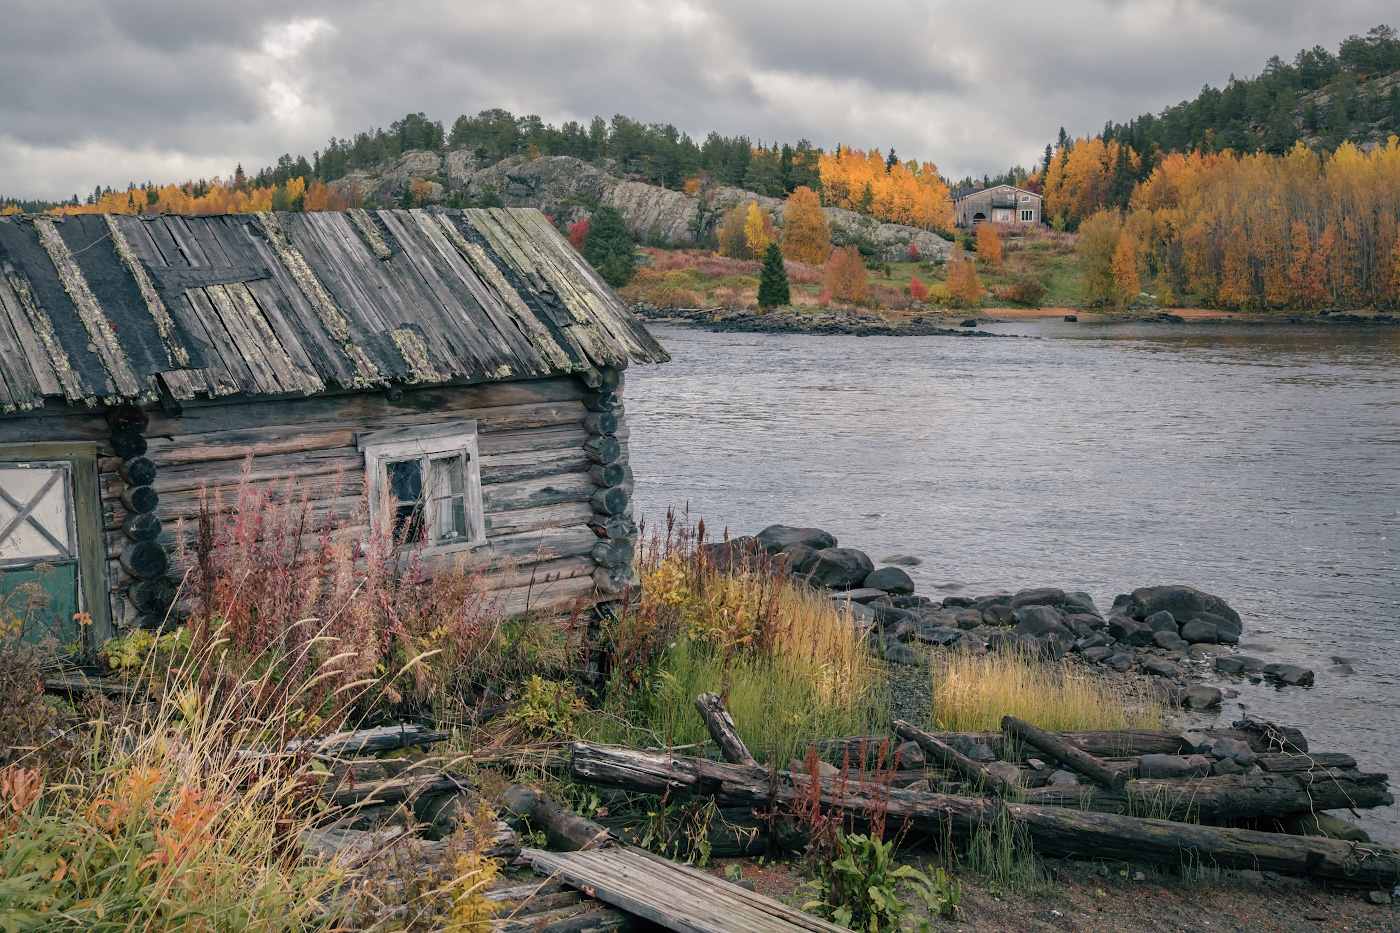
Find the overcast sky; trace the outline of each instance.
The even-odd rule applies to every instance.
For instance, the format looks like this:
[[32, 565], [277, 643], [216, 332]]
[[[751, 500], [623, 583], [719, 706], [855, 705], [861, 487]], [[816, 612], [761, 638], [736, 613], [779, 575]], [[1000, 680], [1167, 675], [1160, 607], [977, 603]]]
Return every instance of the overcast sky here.
[[952, 178], [1032, 164], [1062, 125], [1079, 135], [1195, 95], [1204, 84], [1257, 73], [1268, 56], [1320, 44], [1334, 51], [1339, 40], [1397, 16], [1393, 0], [1168, 0], [1020, 2], [683, 0], [0, 0], [0, 195], [57, 198], [136, 180], [175, 181], [267, 165], [284, 152], [309, 154], [333, 135], [343, 137], [420, 110], [450, 126], [457, 115], [496, 106], [558, 122], [624, 113], [645, 122], [670, 122], [699, 139], [712, 129], [762, 140], [807, 138], [820, 146], [895, 147], [902, 158], [931, 159]]

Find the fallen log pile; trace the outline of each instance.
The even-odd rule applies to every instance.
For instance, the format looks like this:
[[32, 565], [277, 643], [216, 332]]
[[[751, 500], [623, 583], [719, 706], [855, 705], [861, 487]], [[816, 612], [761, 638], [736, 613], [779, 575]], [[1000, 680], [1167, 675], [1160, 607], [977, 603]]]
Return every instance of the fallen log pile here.
[[[701, 697], [696, 705], [728, 762], [699, 757], [577, 743], [571, 749], [570, 774], [581, 783], [666, 796], [670, 802], [696, 796], [712, 798], [720, 807], [749, 807], [765, 813], [784, 813], [813, 804], [862, 824], [881, 812], [889, 832], [904, 832], [906, 840], [962, 838], [1014, 824], [1025, 828], [1041, 854], [1140, 861], [1172, 866], [1191, 863], [1310, 876], [1338, 883], [1389, 887], [1400, 882], [1400, 848], [1205, 823], [1274, 818], [1281, 826], [1300, 813], [1391, 804], [1385, 776], [1360, 772], [1349, 755], [1306, 755], [1306, 740], [1297, 732], [1250, 724], [1206, 734], [1135, 731], [1115, 734], [1048, 734], [1008, 716], [999, 747], [1027, 763], [1005, 762], [995, 772], [957, 748], [990, 743], [991, 736], [932, 735], [900, 722], [895, 736], [851, 744], [828, 743], [827, 752], [840, 751], [843, 765], [869, 762], [873, 743], [877, 762], [908, 739], [938, 766], [926, 768], [923, 786], [899, 787], [893, 771], [862, 772], [858, 768], [826, 773], [771, 769], [758, 765], [738, 737], [732, 721], [714, 697]], [[1065, 778], [1033, 789], [1007, 772], [1028, 776], [1049, 767], [1032, 753], [1057, 761]], [[1138, 753], [1133, 757], [1104, 759], [1087, 750]], [[963, 793], [938, 793], [926, 788], [953, 782]]]

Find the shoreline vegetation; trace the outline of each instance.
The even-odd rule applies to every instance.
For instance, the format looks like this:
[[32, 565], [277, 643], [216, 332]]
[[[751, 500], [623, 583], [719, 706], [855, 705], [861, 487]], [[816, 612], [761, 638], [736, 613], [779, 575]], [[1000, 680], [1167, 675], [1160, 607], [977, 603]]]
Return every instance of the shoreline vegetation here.
[[[890, 909], [870, 929], [895, 932], [899, 916], [949, 930], [1035, 929], [1048, 903], [1075, 912], [1090, 929], [1155, 930], [1154, 908], [1189, 909], [1204, 918], [1286, 902], [1348, 918], [1352, 929], [1383, 929], [1390, 917], [1369, 865], [1400, 863], [1400, 850], [1367, 844], [1354, 825], [1320, 814], [1277, 824], [1233, 815], [1343, 802], [1362, 807], [1389, 804], [1384, 776], [1364, 774], [1349, 755], [1306, 749], [1301, 732], [1252, 720], [1230, 726], [1180, 717], [1216, 707], [1232, 676], [1304, 683], [1311, 672], [1228, 663], [1241, 623], [1223, 599], [1178, 586], [1135, 589], [1101, 614], [1086, 595], [1047, 588], [933, 600], [915, 594], [901, 556], [880, 566], [821, 530], [771, 526], [755, 536], [709, 540], [704, 524], [673, 513], [658, 527], [642, 527], [638, 561], [642, 585], [605, 613], [507, 619], [470, 565], [394, 582], [384, 571], [382, 547], [360, 553], [347, 541], [328, 562], [297, 546], [298, 535], [337, 537], [354, 517], [300, 522], [295, 485], [244, 482], [235, 509], [202, 519], [183, 623], [164, 634], [137, 633], [103, 648], [104, 675], [58, 672], [59, 657], [19, 641], [11, 624], [0, 638], [0, 849], [0, 911], [8, 929], [221, 930], [238, 921], [265, 930], [514, 931], [580, 916], [625, 925], [630, 915], [535, 875], [516, 858], [523, 850], [558, 847], [560, 826], [588, 827], [832, 918], [872, 909], [832, 879], [845, 870]], [[850, 782], [855, 799], [748, 802], [598, 785], [579, 776], [588, 755], [663, 755], [676, 764], [733, 754], [702, 709], [708, 695], [761, 768]], [[1102, 817], [1097, 826], [1138, 827], [1145, 815], [1235, 850], [1222, 856], [1083, 853], [1051, 827]], [[1359, 866], [1367, 898], [1289, 875], [1292, 855], [1257, 869], [1237, 849], [1259, 837], [1303, 853], [1312, 845], [1338, 872], [1356, 843], [1381, 861]], [[889, 807], [927, 799], [984, 814], [981, 830], [926, 837], [901, 827]], [[937, 734], [1011, 795], [1001, 800], [913, 748]], [[1192, 803], [1183, 810], [1136, 796], [1146, 781], [1185, 782]], [[1036, 844], [1010, 813], [1040, 820]], [[301, 529], [262, 543], [257, 529]], [[1089, 752], [1062, 749], [1074, 735]]]

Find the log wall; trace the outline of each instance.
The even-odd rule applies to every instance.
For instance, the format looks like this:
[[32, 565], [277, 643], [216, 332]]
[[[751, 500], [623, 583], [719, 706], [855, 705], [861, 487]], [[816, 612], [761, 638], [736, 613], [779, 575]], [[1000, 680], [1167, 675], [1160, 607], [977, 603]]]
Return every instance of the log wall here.
[[[148, 406], [141, 417], [50, 408], [0, 420], [0, 444], [70, 441], [97, 445], [112, 623], [119, 629], [158, 623], [160, 588], [147, 579], [161, 569], [151, 542], [173, 555], [181, 534], [192, 545], [203, 496], [232, 503], [245, 468], [254, 482], [297, 480], [310, 490], [317, 511], [358, 516], [345, 533], [367, 536], [364, 460], [356, 445], [356, 434], [391, 428], [476, 419], [487, 544], [470, 552], [470, 561], [490, 559], [492, 585], [505, 596], [508, 611], [563, 610], [579, 598], [591, 600], [620, 592], [634, 577], [630, 562], [633, 534], [620, 371], [593, 371], [580, 375], [521, 381], [272, 399], [185, 402], [177, 411]], [[155, 575], [178, 581], [181, 570], [172, 560], [168, 573]]]

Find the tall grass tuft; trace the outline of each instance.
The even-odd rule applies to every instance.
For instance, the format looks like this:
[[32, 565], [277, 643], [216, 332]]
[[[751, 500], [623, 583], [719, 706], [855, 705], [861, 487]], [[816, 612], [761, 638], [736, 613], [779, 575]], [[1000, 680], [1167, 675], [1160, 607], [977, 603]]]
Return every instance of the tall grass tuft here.
[[594, 740], [654, 744], [692, 744], [709, 736], [692, 703], [701, 692], [719, 693], [735, 720], [741, 737], [755, 754], [785, 764], [811, 740], [874, 730], [889, 719], [883, 674], [853, 627], [829, 602], [792, 584], [782, 563], [733, 547], [704, 547], [704, 522], [691, 529], [670, 513], [665, 530], [652, 534], [638, 555], [643, 584], [640, 597], [628, 605], [610, 629], [611, 678], [606, 703], [586, 728]]
[[1002, 716], [1013, 715], [1048, 731], [1160, 728], [1167, 718], [1163, 706], [1149, 698], [1134, 696], [1094, 680], [1087, 674], [1019, 652], [999, 652], [980, 656], [951, 654], [935, 659], [932, 665], [933, 695], [930, 720], [939, 731], [1000, 731]]

